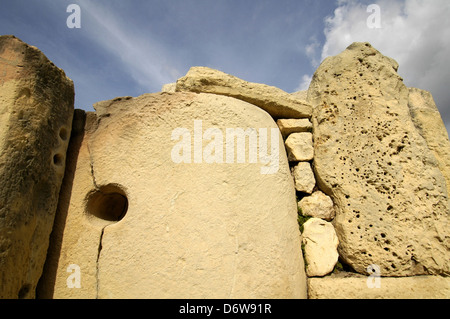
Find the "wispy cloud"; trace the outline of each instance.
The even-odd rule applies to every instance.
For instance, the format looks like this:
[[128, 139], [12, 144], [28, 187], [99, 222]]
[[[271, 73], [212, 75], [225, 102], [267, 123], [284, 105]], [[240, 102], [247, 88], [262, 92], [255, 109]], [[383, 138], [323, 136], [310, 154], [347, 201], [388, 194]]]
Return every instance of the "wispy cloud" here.
[[139, 29], [139, 25], [132, 23], [127, 23], [127, 19], [123, 19], [120, 15], [120, 10], [112, 10], [109, 6], [101, 5], [93, 1], [86, 1], [82, 0], [78, 2], [82, 9], [83, 15], [88, 15], [90, 24], [86, 29], [88, 36], [105, 50], [105, 53], [115, 57], [121, 63], [120, 67], [126, 72], [141, 86], [149, 91], [161, 88], [162, 85], [168, 83], [181, 76], [180, 72], [171, 62], [170, 53], [152, 34], [152, 30], [149, 28], [145, 30]]

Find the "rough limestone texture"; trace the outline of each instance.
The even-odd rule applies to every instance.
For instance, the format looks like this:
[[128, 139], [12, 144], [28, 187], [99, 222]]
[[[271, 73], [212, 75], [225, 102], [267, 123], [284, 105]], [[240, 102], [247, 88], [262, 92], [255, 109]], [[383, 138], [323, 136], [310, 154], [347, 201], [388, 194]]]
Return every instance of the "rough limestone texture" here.
[[307, 132], [311, 132], [312, 130], [312, 124], [309, 119], [278, 119], [277, 124], [280, 129], [281, 133], [283, 137], [284, 138], [288, 137], [290, 134], [294, 133]]
[[161, 92], [174, 93], [176, 90], [176, 83], [171, 83], [163, 85]]
[[334, 206], [333, 202], [331, 198], [320, 191], [315, 191], [311, 196], [307, 196], [301, 199], [297, 206], [302, 210], [302, 215], [307, 216], [324, 219], [324, 220], [329, 221], [333, 220], [335, 216]]
[[[301, 239], [298, 227], [295, 191], [282, 138], [275, 122], [266, 112], [255, 106], [233, 98], [213, 94], [177, 93], [159, 93], [102, 102], [95, 105], [97, 112], [86, 114], [84, 132], [77, 131], [72, 154], [77, 154], [68, 165], [70, 169], [62, 193], [62, 198], [54, 232], [54, 239], [42, 285], [39, 292], [41, 298], [306, 298], [306, 279], [301, 250]], [[262, 163], [208, 163], [203, 160], [211, 151], [212, 139], [225, 141], [226, 128], [244, 128], [267, 129], [276, 133], [279, 150], [279, 170], [273, 174], [261, 174]], [[80, 288], [68, 289], [67, 280], [72, 285], [76, 282], [74, 265], [78, 265], [81, 276]], [[82, 115], [77, 121], [77, 127], [82, 126]], [[194, 120], [201, 121], [201, 127], [195, 124]]]
[[413, 121], [420, 134], [424, 137], [430, 150], [432, 151], [438, 162], [439, 167], [446, 181], [447, 187], [447, 193], [450, 194], [450, 143], [446, 128], [432, 96], [430, 92], [415, 88], [409, 88], [409, 98], [408, 102]]
[[37, 49], [12, 36], [0, 36], [0, 43], [0, 264], [0, 299], [9, 298], [34, 298], [35, 289], [43, 269], [57, 205], [60, 186], [64, 175], [66, 152], [70, 136], [74, 99], [74, 89], [72, 81]]
[[274, 118], [309, 118], [312, 113], [312, 109], [310, 105], [305, 102], [295, 98], [290, 94], [278, 88], [262, 84], [248, 82], [223, 72], [205, 67], [192, 67], [185, 76], [179, 79], [176, 84], [176, 92], [182, 92], [211, 93], [233, 97], [253, 104], [265, 110]]
[[307, 96], [308, 90], [301, 90], [303, 91], [298, 91], [290, 94], [297, 99], [304, 102], [304, 103], [308, 104], [307, 100]]
[[314, 106], [313, 124], [314, 130], [315, 172], [319, 188], [332, 197], [336, 210], [335, 227], [340, 241], [339, 252], [343, 261], [361, 274], [366, 274], [367, 265], [375, 264], [380, 267], [382, 276], [406, 276], [428, 274], [450, 274], [450, 260], [449, 209], [446, 183], [433, 152], [429, 149], [427, 142], [417, 130], [411, 117], [408, 105], [409, 91], [397, 73], [398, 64], [390, 58], [384, 56], [368, 43], [354, 43], [339, 55], [325, 59], [314, 75], [308, 93], [309, 102]]
[[338, 260], [339, 256], [337, 249], [339, 242], [334, 228], [332, 224], [319, 218], [312, 218], [303, 224], [304, 230], [302, 236], [302, 241], [304, 245], [304, 250], [307, 266], [306, 268], [308, 277], [320, 276], [324, 276], [332, 272]]
[[295, 184], [295, 189], [300, 192], [311, 194], [316, 186], [316, 180], [312, 169], [310, 163], [306, 162], [299, 162], [292, 170], [292, 174], [294, 178]]
[[[308, 278], [308, 297], [311, 299], [450, 299], [450, 278], [437, 276], [423, 276], [391, 278], [382, 277], [378, 278], [349, 273], [340, 273], [320, 278]], [[379, 288], [377, 288], [377, 279], [379, 284]]]
[[307, 132], [301, 133], [293, 133], [286, 139], [285, 146], [288, 153], [288, 157], [289, 161], [309, 161], [314, 158], [313, 135]]

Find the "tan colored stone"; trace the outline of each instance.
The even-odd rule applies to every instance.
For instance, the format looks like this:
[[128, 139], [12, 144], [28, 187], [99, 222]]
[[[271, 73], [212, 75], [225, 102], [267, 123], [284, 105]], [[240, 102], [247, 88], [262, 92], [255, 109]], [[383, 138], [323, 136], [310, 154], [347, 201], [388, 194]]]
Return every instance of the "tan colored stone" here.
[[295, 183], [295, 187], [297, 191], [306, 193], [311, 194], [316, 184], [315, 177], [311, 167], [310, 163], [306, 162], [301, 162], [292, 169], [292, 173], [294, 178]]
[[176, 83], [168, 83], [170, 84], [165, 84], [162, 88], [162, 92], [172, 93], [176, 92]]
[[409, 88], [409, 98], [408, 103], [411, 113], [413, 121], [420, 134], [423, 136], [426, 141], [428, 146], [436, 158], [440, 169], [446, 181], [447, 187], [447, 193], [450, 194], [450, 143], [446, 128], [432, 96], [430, 92], [414, 88]]
[[310, 196], [306, 196], [298, 203], [298, 207], [302, 210], [302, 215], [307, 216], [324, 219], [324, 220], [329, 221], [333, 220], [335, 216], [333, 202], [331, 198], [320, 191], [316, 191]]
[[310, 299], [450, 299], [450, 277], [428, 276], [402, 277], [396, 278], [378, 278], [380, 284], [378, 289], [374, 278], [348, 273], [340, 273], [321, 278], [308, 278], [308, 295]]
[[176, 84], [176, 92], [183, 92], [210, 93], [232, 97], [248, 102], [257, 106], [268, 112], [273, 118], [310, 118], [312, 111], [311, 106], [293, 97], [288, 93], [278, 88], [262, 84], [248, 82], [223, 72], [205, 67], [192, 67], [189, 71], [186, 76], [179, 79]]
[[293, 97], [304, 102], [308, 104], [307, 100], [307, 96], [308, 90], [304, 90], [302, 91], [298, 91], [290, 94], [293, 96]]
[[303, 224], [304, 230], [302, 234], [302, 241], [304, 245], [304, 250], [307, 267], [306, 268], [308, 277], [320, 276], [324, 276], [332, 272], [338, 260], [339, 256], [337, 250], [339, 243], [336, 233], [332, 224], [321, 219], [317, 218], [312, 218]]
[[396, 71], [399, 65], [390, 58], [384, 56], [368, 43], [354, 43], [338, 56], [327, 58], [316, 71], [307, 95], [314, 108], [313, 122], [314, 130], [314, 167], [319, 188], [331, 196], [335, 204], [336, 216], [334, 223], [340, 242], [339, 251], [342, 260], [360, 273], [366, 274], [367, 265], [378, 264], [385, 276], [407, 276], [423, 274], [450, 274], [450, 234], [448, 196], [445, 180], [439, 168], [438, 163], [423, 137], [418, 132], [411, 117], [408, 105], [409, 91]]
[[294, 133], [307, 132], [311, 132], [312, 130], [312, 123], [307, 119], [281, 119], [277, 121], [278, 128], [279, 127], [283, 137], [285, 138], [289, 136], [290, 134]]
[[34, 298], [35, 290], [43, 269], [56, 209], [60, 187], [64, 175], [66, 152], [70, 135], [73, 112], [74, 90], [72, 81], [37, 49], [12, 36], [0, 36], [0, 216], [0, 299], [23, 298]]
[[[274, 174], [261, 174], [262, 163], [184, 163], [176, 164], [173, 159], [174, 147], [180, 143], [180, 139], [170, 139], [176, 128], [193, 136], [194, 120], [201, 120], [204, 134], [210, 128], [220, 129], [225, 135], [226, 128], [238, 128], [273, 129], [279, 135], [278, 142], [281, 151], [283, 142], [276, 124], [268, 114], [255, 106], [233, 98], [211, 94], [177, 93], [160, 93], [96, 104], [98, 115], [88, 114], [86, 128], [76, 157], [70, 165], [73, 170], [73, 180], [62, 195], [65, 202], [58, 213], [60, 219], [53, 238], [61, 238], [60, 248], [51, 252], [57, 257], [48, 266], [44, 281], [54, 279], [53, 289], [43, 289], [41, 297], [68, 298], [306, 298], [306, 284], [297, 219], [295, 191], [285, 151], [279, 153], [279, 170]], [[79, 265], [81, 272], [81, 289], [67, 288], [68, 268], [72, 264]], [[189, 140], [194, 161], [196, 142]], [[204, 152], [211, 141], [202, 140]], [[125, 196], [129, 202], [126, 215], [122, 216], [126, 206]]]
[[302, 133], [293, 133], [286, 139], [285, 146], [288, 153], [288, 157], [289, 161], [309, 161], [314, 158], [313, 135], [307, 132]]

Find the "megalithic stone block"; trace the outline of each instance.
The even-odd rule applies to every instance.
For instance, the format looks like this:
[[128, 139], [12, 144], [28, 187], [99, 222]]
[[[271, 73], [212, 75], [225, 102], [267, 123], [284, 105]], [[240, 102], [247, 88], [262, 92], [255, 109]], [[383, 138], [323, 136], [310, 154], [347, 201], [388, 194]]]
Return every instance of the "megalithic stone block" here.
[[0, 298], [33, 298], [45, 261], [61, 184], [65, 169], [65, 158], [71, 132], [74, 102], [74, 87], [72, 81], [41, 52], [37, 49], [12, 36], [0, 36]]
[[316, 71], [308, 92], [308, 98], [313, 105], [314, 147], [314, 167], [319, 188], [332, 197], [337, 209], [334, 223], [340, 244], [339, 251], [341, 259], [361, 274], [368, 274], [367, 266], [378, 265], [382, 276], [405, 276], [450, 273], [450, 262], [449, 205], [446, 182], [434, 153], [416, 127], [408, 106], [411, 102], [410, 92], [397, 72], [398, 64], [394, 60], [383, 55], [368, 43], [354, 43], [337, 56], [327, 58]]
[[[306, 279], [302, 254], [294, 185], [281, 135], [274, 120], [266, 112], [255, 106], [237, 99], [219, 95], [188, 93], [147, 94], [134, 98], [120, 98], [95, 104], [96, 113], [87, 113], [84, 133], [74, 134], [80, 144], [68, 164], [68, 177], [61, 195], [61, 203], [54, 229], [55, 250], [50, 249], [48, 269], [42, 280], [48, 284], [40, 292], [39, 297], [50, 298], [306, 298]], [[275, 153], [279, 168], [271, 174], [263, 174], [261, 169], [268, 165], [266, 156], [259, 152], [264, 148], [272, 155], [274, 148], [282, 151]], [[235, 137], [232, 143], [229, 132], [238, 128], [250, 128], [248, 134], [256, 133], [256, 140]], [[235, 161], [227, 162], [229, 144], [234, 143]], [[257, 161], [251, 163], [252, 145], [259, 145]], [[211, 156], [213, 144], [223, 160]], [[246, 154], [244, 163], [238, 163], [240, 149]], [[78, 282], [75, 270], [79, 268], [80, 288], [70, 288]], [[213, 132], [214, 136], [211, 141], [204, 138]], [[271, 139], [274, 131], [279, 139]], [[77, 142], [70, 145], [71, 153]], [[196, 145], [199, 141], [200, 155]], [[196, 156], [203, 160], [195, 162]]]
[[242, 100], [255, 105], [261, 108], [270, 114], [273, 118], [310, 118], [312, 111], [311, 105], [278, 88], [264, 84], [248, 82], [223, 72], [205, 67], [192, 67], [187, 74], [176, 82], [176, 92], [183, 92], [209, 93], [227, 96]]

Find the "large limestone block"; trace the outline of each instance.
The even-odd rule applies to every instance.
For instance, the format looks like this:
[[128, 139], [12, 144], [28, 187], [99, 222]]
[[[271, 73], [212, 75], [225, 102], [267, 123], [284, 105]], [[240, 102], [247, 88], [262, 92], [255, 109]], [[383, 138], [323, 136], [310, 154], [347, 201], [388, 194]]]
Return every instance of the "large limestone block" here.
[[349, 273], [340, 273], [321, 278], [308, 278], [308, 297], [311, 299], [450, 299], [450, 278], [446, 277], [432, 276], [424, 276], [389, 278], [372, 276], [372, 277]]
[[0, 298], [34, 298], [36, 286], [41, 275], [45, 260], [56, 209], [60, 187], [64, 175], [66, 152], [70, 135], [74, 98], [74, 89], [72, 81], [37, 49], [12, 36], [0, 36], [0, 43], [0, 264]]
[[[61, 206], [54, 235], [62, 240], [60, 246], [51, 251], [57, 258], [52, 257], [42, 281], [51, 283], [41, 290], [41, 297], [53, 298], [306, 298], [306, 280], [301, 250], [301, 240], [298, 228], [295, 190], [281, 136], [275, 122], [267, 113], [255, 106], [233, 98], [211, 94], [177, 93], [161, 93], [113, 100], [96, 104], [97, 114], [87, 114], [85, 135], [79, 135], [78, 157], [70, 164], [74, 179], [62, 192], [65, 204]], [[257, 140], [249, 139], [245, 145], [236, 137], [234, 148], [235, 161], [226, 162], [227, 148], [226, 136], [228, 131], [239, 128], [246, 130], [249, 136], [258, 131]], [[269, 154], [276, 154], [278, 169], [270, 174], [263, 174], [267, 156], [261, 152], [266, 144]], [[242, 144], [248, 158], [256, 140], [259, 144], [257, 161], [237, 162]], [[80, 288], [68, 288], [76, 283], [76, 270], [81, 275]], [[223, 163], [210, 155], [222, 151]], [[265, 145], [262, 132], [267, 132], [268, 141]], [[223, 140], [223, 147], [210, 147]]]
[[197, 92], [210, 93], [229, 96], [251, 103], [265, 110], [274, 118], [310, 118], [312, 111], [311, 106], [305, 102], [297, 99], [281, 89], [263, 84], [248, 82], [223, 72], [205, 67], [192, 67], [185, 76], [179, 79], [176, 84], [176, 92]]
[[332, 272], [338, 260], [339, 256], [337, 250], [339, 243], [335, 230], [332, 224], [324, 220], [317, 218], [311, 218], [303, 225], [304, 229], [302, 236], [302, 241], [304, 245], [305, 257], [307, 264], [307, 273], [308, 277], [320, 276], [324, 276]]
[[409, 106], [413, 121], [420, 134], [424, 137], [430, 150], [432, 151], [438, 162], [439, 167], [446, 181], [447, 187], [447, 193], [450, 194], [450, 143], [445, 125], [437, 108], [431, 93], [426, 91], [415, 88], [409, 88]]
[[327, 58], [316, 71], [307, 95], [314, 107], [313, 124], [314, 130], [315, 170], [317, 182], [321, 190], [331, 196], [336, 206], [336, 218], [334, 222], [340, 243], [339, 252], [343, 260], [360, 273], [365, 274], [368, 265], [377, 264], [385, 276], [407, 276], [419, 274], [450, 274], [449, 206], [446, 184], [435, 157], [424, 139], [417, 130], [411, 117], [408, 105], [409, 91], [397, 73], [398, 63], [376, 51], [369, 43], [354, 43], [338, 56]]

